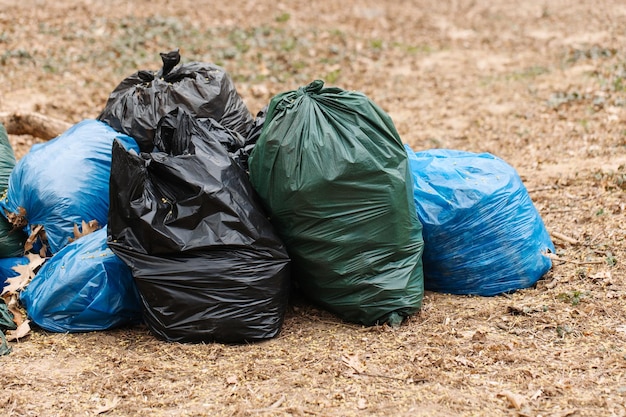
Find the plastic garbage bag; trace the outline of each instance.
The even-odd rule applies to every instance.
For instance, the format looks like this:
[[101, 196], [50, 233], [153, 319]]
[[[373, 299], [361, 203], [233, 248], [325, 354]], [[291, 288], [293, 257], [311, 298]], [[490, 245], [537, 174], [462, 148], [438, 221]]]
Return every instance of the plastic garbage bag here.
[[7, 132], [4, 126], [0, 122], [0, 193], [4, 192], [7, 187], [10, 174], [16, 163], [14, 152], [10, 144]]
[[69, 244], [45, 262], [25, 289], [20, 292], [20, 300], [26, 309], [28, 317], [36, 324], [46, 330], [54, 332], [78, 332], [97, 331], [142, 322], [142, 312], [137, 289], [132, 277], [130, 268], [107, 247], [107, 231], [103, 228], [80, 238]]
[[119, 144], [114, 144], [111, 177], [111, 203], [108, 226], [110, 247], [131, 267], [142, 299], [145, 320], [152, 333], [165, 340], [179, 342], [217, 342], [235, 343], [265, 339], [276, 336], [281, 328], [288, 298], [290, 262], [286, 250], [267, 218], [250, 183], [246, 172], [233, 160], [216, 135], [225, 133], [214, 120], [207, 125], [182, 110], [172, 112], [162, 119], [157, 130], [155, 143], [160, 143], [163, 151], [138, 154], [124, 150]]
[[515, 169], [501, 159], [487, 153], [476, 154], [469, 152], [441, 149], [415, 152], [406, 144], [414, 180], [414, 197], [419, 218], [422, 223], [425, 246], [423, 257], [425, 289], [439, 292], [490, 296], [532, 286], [551, 268], [551, 260], [546, 254], [555, 250], [545, 226], [526, 189]]
[[[14, 228], [5, 217], [4, 210], [0, 210], [0, 258], [8, 258], [20, 256], [24, 254], [24, 246], [27, 236], [22, 228]], [[15, 166], [16, 162], [14, 152], [10, 144], [6, 130], [2, 124], [0, 124], [0, 199], [5, 197], [6, 192], [10, 175]]]
[[304, 87], [277, 95], [271, 100], [262, 131], [249, 159], [251, 182], [261, 197], [278, 232], [287, 247], [292, 260], [294, 280], [305, 296], [348, 321], [369, 325], [386, 322], [395, 325], [420, 308], [423, 295], [423, 280], [421, 258], [423, 242], [412, 196], [412, 180], [406, 152], [390, 117], [363, 94], [334, 88], [323, 88], [323, 82], [318, 80]]
[[13, 267], [21, 265], [25, 265], [29, 263], [28, 257], [24, 256], [17, 256], [19, 257], [0, 258], [0, 294], [3, 288], [6, 284], [7, 279], [15, 277], [19, 275], [13, 268]]
[[249, 172], [248, 160], [250, 155], [260, 136], [267, 114], [267, 106], [266, 106], [258, 112], [255, 118], [251, 128], [246, 138], [245, 139], [244, 146], [237, 150], [234, 157], [247, 172]]
[[229, 74], [222, 68], [212, 63], [194, 62], [179, 64], [181, 58], [178, 50], [167, 53], [161, 53], [163, 67], [158, 71], [141, 70], [123, 80], [111, 93], [105, 106], [97, 119], [106, 122], [118, 131], [127, 134], [136, 140], [142, 151], [148, 152], [153, 150], [153, 141], [159, 120], [174, 109], [180, 108], [198, 118], [212, 118], [228, 129], [234, 130], [245, 138], [253, 122], [253, 118], [245, 104], [237, 92]]
[[107, 222], [109, 199], [109, 181], [111, 158], [111, 149], [113, 140], [118, 139], [126, 148], [138, 150], [137, 143], [128, 136], [117, 132], [103, 122], [87, 119], [75, 125], [53, 140], [35, 145], [16, 165], [10, 176], [7, 196], [0, 204], [6, 211], [22, 218], [29, 226], [43, 225], [51, 253], [56, 253], [75, 237], [74, 226], [81, 227], [83, 221], [88, 222], [95, 220], [102, 226]]
[[9, 354], [13, 349], [8, 345], [7, 340], [4, 333], [8, 330], [16, 330], [17, 327], [13, 320], [13, 314], [9, 310], [7, 305], [3, 298], [0, 298], [0, 357]]

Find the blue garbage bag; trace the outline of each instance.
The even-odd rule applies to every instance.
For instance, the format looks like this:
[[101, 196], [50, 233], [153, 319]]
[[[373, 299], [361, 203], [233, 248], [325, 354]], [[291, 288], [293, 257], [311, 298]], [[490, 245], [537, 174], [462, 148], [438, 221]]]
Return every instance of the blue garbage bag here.
[[414, 197], [419, 218], [423, 225], [424, 251], [423, 255], [424, 285], [426, 290], [456, 294], [470, 294], [488, 296], [509, 292], [534, 285], [551, 267], [551, 261], [547, 254], [556, 250], [541, 218], [516, 170], [500, 158], [488, 153], [479, 154], [455, 150], [437, 149], [415, 152], [405, 144], [414, 181]]
[[133, 138], [117, 132], [105, 123], [89, 119], [78, 123], [56, 138], [48, 142], [34, 145], [28, 153], [18, 161], [10, 176], [6, 198], [0, 200], [0, 206], [9, 212], [24, 218], [24, 222], [30, 226], [43, 225], [51, 253], [55, 253], [65, 246], [74, 235], [74, 225], [81, 226], [82, 222], [97, 221], [101, 226], [106, 224], [109, 204], [109, 183], [112, 143], [117, 138], [125, 148], [139, 150]]
[[142, 319], [141, 305], [138, 292], [129, 267], [108, 248], [106, 227], [84, 236], [69, 244], [47, 261], [43, 265], [32, 280], [20, 294], [20, 300], [26, 309], [28, 317], [36, 324], [46, 330], [54, 332], [80, 332], [104, 330], [128, 324], [139, 323]]
[[12, 268], [16, 266], [28, 264], [30, 262], [26, 256], [18, 256], [20, 257], [0, 258], [0, 294], [2, 291], [2, 289], [6, 284], [7, 279], [15, 277], [19, 274]]

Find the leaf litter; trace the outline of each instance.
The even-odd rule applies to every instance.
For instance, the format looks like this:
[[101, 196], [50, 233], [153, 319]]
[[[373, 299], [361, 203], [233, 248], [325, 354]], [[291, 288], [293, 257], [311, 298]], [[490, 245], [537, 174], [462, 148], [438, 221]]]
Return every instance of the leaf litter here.
[[[95, 117], [120, 79], [139, 69], [158, 66], [158, 53], [176, 46], [193, 59], [217, 61], [233, 74], [238, 90], [254, 114], [275, 94], [329, 73], [337, 86], [363, 91], [391, 115], [402, 138], [416, 150], [438, 147], [493, 153], [516, 167], [557, 246], [552, 269], [534, 288], [492, 298], [426, 293], [422, 310], [396, 330], [385, 327], [364, 328], [338, 321], [335, 317], [298, 299], [291, 303], [280, 337], [264, 343], [240, 346], [167, 344], [154, 339], [144, 326], [81, 334], [50, 334], [35, 328], [17, 342], [0, 371], [0, 380], [12, 389], [0, 391], [0, 404], [14, 415], [73, 415], [88, 414], [176, 416], [332, 416], [336, 415], [409, 416], [626, 416], [625, 289], [626, 230], [623, 176], [626, 115], [623, 66], [626, 61], [623, 6], [616, 0], [606, 0], [601, 8], [588, 0], [562, 6], [542, 1], [516, 2], [460, 1], [434, 4], [423, 0], [390, 4], [366, 0], [358, 3], [235, 1], [215, 6], [212, 13], [202, 13], [194, 2], [108, 2], [95, 6], [62, 0], [34, 9], [28, 1], [4, 6], [1, 18], [21, 24], [7, 25], [1, 41], [7, 53], [2, 56], [2, 111], [28, 105], [52, 117], [73, 122]], [[36, 141], [30, 137], [10, 137], [19, 159]], [[615, 11], [607, 21], [604, 11]]]

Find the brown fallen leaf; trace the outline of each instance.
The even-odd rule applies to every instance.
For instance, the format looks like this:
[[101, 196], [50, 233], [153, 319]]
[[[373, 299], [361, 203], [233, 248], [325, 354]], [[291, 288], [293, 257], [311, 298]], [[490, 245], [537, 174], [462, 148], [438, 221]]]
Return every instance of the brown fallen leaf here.
[[88, 222], [86, 222], [83, 219], [80, 232], [76, 223], [73, 228], [74, 234], [74, 238], [68, 238], [69, 242], [72, 242], [80, 238], [100, 229], [100, 226], [97, 220], [91, 220]]
[[26, 319], [26, 312], [22, 309], [20, 307], [19, 301], [19, 297], [17, 293], [9, 293], [2, 296], [2, 298], [5, 302], [9, 311], [10, 311], [13, 316], [13, 321], [16, 326], [20, 326]]
[[95, 410], [95, 414], [98, 415], [100, 414], [104, 414], [112, 410], [119, 405], [120, 401], [121, 400], [117, 397], [112, 398], [114, 399], [106, 399], [105, 404]]
[[31, 329], [29, 325], [30, 321], [26, 319], [14, 330], [7, 331], [6, 335], [7, 341], [16, 341], [24, 337], [29, 334]]
[[36, 254], [29, 253], [25, 255], [30, 260], [28, 264], [14, 266], [12, 269], [18, 273], [17, 277], [6, 278], [6, 285], [0, 295], [6, 304], [13, 317], [13, 321], [18, 329], [7, 332], [7, 340], [12, 341], [26, 336], [30, 331], [29, 321], [26, 312], [22, 307], [19, 301], [19, 292], [27, 286], [35, 275], [39, 267], [47, 260]]
[[31, 232], [26, 241], [24, 247], [25, 252], [29, 252], [33, 249], [34, 245], [38, 238], [43, 242], [45, 242], [45, 233], [42, 225], [35, 225], [31, 227]]
[[16, 271], [18, 275], [14, 277], [7, 278], [5, 286], [0, 296], [8, 293], [14, 293], [24, 288], [28, 283], [32, 277], [30, 268], [27, 264], [23, 265], [14, 266], [12, 269]]
[[364, 398], [362, 397], [357, 400], [357, 407], [359, 410], [363, 410], [368, 408], [367, 400]]
[[26, 218], [27, 214], [25, 209], [22, 207], [17, 207], [17, 213], [10, 212], [5, 209], [5, 216], [12, 226], [16, 229], [24, 228], [28, 223]]
[[27, 254], [26, 256], [29, 260], [28, 264], [12, 266], [12, 269], [19, 274], [14, 277], [6, 278], [6, 285], [0, 294], [1, 295], [9, 293], [16, 293], [25, 288], [35, 275], [38, 268], [45, 262], [46, 259], [37, 254]]
[[29, 260], [29, 261], [28, 265], [31, 267], [32, 271], [36, 272], [39, 267], [45, 262], [47, 258], [45, 257], [40, 256], [39, 254], [28, 253], [25, 255]]
[[350, 368], [355, 372], [358, 374], [363, 374], [366, 370], [365, 368], [360, 361], [358, 355], [345, 355], [341, 357], [342, 364], [343, 363]]
[[519, 411], [522, 407], [525, 401], [524, 397], [520, 395], [507, 390], [506, 390], [497, 394], [498, 397], [503, 397], [507, 399], [509, 403], [509, 406], [514, 408]]

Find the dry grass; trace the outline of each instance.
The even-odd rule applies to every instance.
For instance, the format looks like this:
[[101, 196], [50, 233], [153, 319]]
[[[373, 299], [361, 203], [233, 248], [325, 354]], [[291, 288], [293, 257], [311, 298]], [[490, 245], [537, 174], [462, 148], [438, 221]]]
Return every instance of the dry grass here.
[[[147, 415], [158, 416], [560, 416], [626, 416], [626, 308], [624, 283], [626, 252], [626, 49], [626, 6], [620, 1], [441, 1], [278, 2], [234, 0], [226, 3], [181, 0], [177, 2], [8, 1], [0, 0], [0, 111], [32, 110], [73, 123], [97, 116], [111, 90], [130, 72], [159, 67], [158, 52], [180, 47], [184, 59], [217, 62], [229, 70], [251, 111], [256, 112], [275, 94], [320, 78], [343, 88], [363, 91], [390, 113], [403, 139], [417, 150], [437, 147], [494, 153], [517, 168], [554, 239], [560, 259], [538, 286], [509, 295], [487, 298], [426, 293], [422, 311], [398, 329], [349, 325], [303, 302], [294, 299], [279, 338], [245, 346], [172, 344], [158, 341], [143, 327], [88, 334], [49, 334], [38, 329], [0, 360], [0, 407], [7, 416]], [[19, 157], [28, 151], [34, 138], [10, 137]]]

